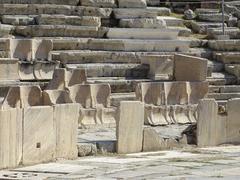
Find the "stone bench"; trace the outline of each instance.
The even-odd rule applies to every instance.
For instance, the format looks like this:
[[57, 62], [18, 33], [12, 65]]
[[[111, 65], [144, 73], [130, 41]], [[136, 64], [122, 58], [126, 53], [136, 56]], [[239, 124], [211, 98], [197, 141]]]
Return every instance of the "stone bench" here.
[[56, 5], [54, 4], [67, 5], [76, 5], [74, 6], [78, 5], [79, 1], [80, 0], [66, 0], [68, 1], [64, 0], [1, 0], [0, 3], [1, 4], [52, 4]]
[[117, 3], [116, 0], [80, 0], [81, 7], [82, 6], [89, 6], [98, 7], [111, 8], [115, 8], [117, 7]]
[[158, 30], [160, 29], [142, 28], [109, 28], [109, 30], [107, 33], [107, 37], [111, 39], [155, 39], [153, 40], [161, 39], [170, 40], [177, 39], [179, 31], [180, 30], [170, 29], [164, 29]]
[[236, 40], [238, 39], [234, 40], [214, 40], [208, 41], [208, 45], [211, 49], [219, 51], [240, 51], [240, 40]]
[[113, 9], [113, 13], [116, 19], [120, 19], [143, 18], [154, 18], [158, 16], [169, 16], [171, 11], [167, 8], [161, 8], [149, 7], [144, 9], [142, 8], [119, 8]]
[[101, 19], [100, 17], [88, 16], [78, 17], [80, 16], [74, 16], [56, 15], [49, 15], [43, 14], [41, 15], [40, 15], [35, 18], [38, 25], [67, 25], [84, 26], [91, 26], [100, 27], [101, 25]]
[[17, 34], [27, 37], [90, 37], [95, 38], [99, 37], [99, 38], [103, 37], [108, 30], [107, 28], [100, 28], [93, 26], [80, 26], [62, 25], [32, 25], [28, 26], [20, 26], [16, 27], [16, 30], [15, 30]]
[[103, 18], [110, 18], [111, 12], [112, 14], [112, 9], [110, 8], [101, 8], [95, 7], [77, 6], [59, 5], [53, 4], [0, 4], [0, 6], [1, 10], [0, 15], [29, 15], [50, 14], [59, 14], [66, 15], [87, 16], [97, 16]]

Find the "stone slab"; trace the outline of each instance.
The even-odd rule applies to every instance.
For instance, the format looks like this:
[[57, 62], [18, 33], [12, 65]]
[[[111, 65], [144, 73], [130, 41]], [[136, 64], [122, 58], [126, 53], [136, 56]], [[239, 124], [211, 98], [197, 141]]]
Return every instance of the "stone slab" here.
[[205, 81], [207, 76], [207, 59], [199, 58], [192, 56], [183, 55], [177, 54], [174, 58], [174, 76], [177, 81]]
[[1, 68], [0, 75], [0, 81], [13, 80], [19, 80], [20, 78], [18, 73], [19, 67], [18, 60], [16, 59], [10, 59], [6, 58], [2, 59], [1, 57], [0, 62], [0, 70]]
[[79, 109], [79, 105], [77, 104], [63, 104], [59, 105], [54, 105], [54, 120], [56, 124], [56, 153], [55, 157], [58, 158], [73, 159], [77, 158], [78, 154], [77, 149], [77, 131], [78, 127]]
[[146, 8], [147, 6], [146, 0], [118, 0], [118, 7], [121, 8]]
[[23, 157], [22, 161], [23, 165], [27, 165], [39, 163], [46, 162], [54, 160], [55, 156], [56, 144], [56, 128], [53, 117], [53, 108], [48, 106], [39, 106], [37, 107], [33, 107], [25, 108], [23, 118], [24, 116], [23, 123]]
[[121, 154], [124, 153], [132, 153], [141, 152], [142, 150], [143, 131], [144, 117], [144, 106], [141, 102], [133, 101], [122, 101], [120, 104], [119, 119], [117, 123], [117, 152]]
[[8, 109], [6, 110], [0, 110], [0, 155], [1, 153], [0, 160], [0, 169], [7, 168], [12, 168], [16, 167], [20, 164], [22, 157], [22, 137], [23, 129], [22, 124], [23, 126], [22, 117], [22, 109]]

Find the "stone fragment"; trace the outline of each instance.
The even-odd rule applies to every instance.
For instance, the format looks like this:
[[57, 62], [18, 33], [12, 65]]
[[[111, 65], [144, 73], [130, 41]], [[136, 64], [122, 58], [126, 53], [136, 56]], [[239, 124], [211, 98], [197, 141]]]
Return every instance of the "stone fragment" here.
[[146, 127], [144, 128], [143, 147], [143, 151], [147, 152], [148, 151], [153, 151], [168, 150], [170, 149], [182, 147], [187, 145], [186, 135], [183, 135], [184, 130], [187, 129], [188, 125], [170, 125], [168, 126], [162, 126], [150, 127]]
[[53, 160], [55, 156], [56, 146], [56, 128], [53, 117], [53, 108], [48, 106], [40, 106], [36, 107], [32, 107], [26, 108], [24, 109], [23, 130], [23, 156], [22, 161], [23, 165], [27, 165], [46, 162], [51, 161]]
[[79, 109], [79, 105], [77, 104], [63, 104], [59, 105], [54, 105], [53, 109], [54, 111], [54, 121], [56, 124], [56, 156], [54, 157], [61, 158], [72, 159], [77, 158], [78, 154], [77, 149], [77, 131], [78, 127]]
[[144, 114], [144, 106], [141, 102], [133, 101], [122, 101], [120, 104], [119, 119], [117, 123], [117, 153], [132, 153], [141, 152], [142, 150], [143, 134]]
[[88, 143], [79, 143], [78, 146], [78, 156], [81, 157], [95, 155], [97, 154], [97, 149], [96, 144]]
[[184, 18], [187, 20], [193, 20], [196, 16], [194, 12], [190, 9], [186, 10], [184, 12]]
[[14, 109], [0, 110], [0, 155], [1, 153], [0, 160], [0, 169], [11, 168], [17, 167], [20, 163], [22, 158], [22, 143], [23, 138], [22, 135], [23, 131], [22, 127], [23, 123], [22, 118], [22, 109], [18, 109], [16, 108]]
[[207, 76], [207, 59], [200, 58], [191, 56], [177, 54], [174, 58], [174, 76], [176, 81], [205, 81]]

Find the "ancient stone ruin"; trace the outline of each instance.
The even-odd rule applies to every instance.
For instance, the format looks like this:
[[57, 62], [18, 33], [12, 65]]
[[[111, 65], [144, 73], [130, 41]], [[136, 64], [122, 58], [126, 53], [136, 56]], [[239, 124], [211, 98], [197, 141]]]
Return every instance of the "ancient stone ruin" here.
[[171, 2], [171, 8], [161, 1], [151, 0], [0, 0], [0, 110], [0, 169], [4, 169], [53, 161], [60, 159], [75, 159], [82, 156], [93, 155], [100, 153], [117, 153], [121, 154], [165, 150], [174, 148], [215, 146], [225, 144], [240, 144], [240, 85], [240, 3], [235, 1], [225, 3], [225, 13], [223, 17], [225, 33], [223, 38], [222, 31], [222, 14], [218, 6], [203, 8], [207, 5], [203, 2], [197, 7], [193, 6], [183, 11], [182, 4], [177, 1]]

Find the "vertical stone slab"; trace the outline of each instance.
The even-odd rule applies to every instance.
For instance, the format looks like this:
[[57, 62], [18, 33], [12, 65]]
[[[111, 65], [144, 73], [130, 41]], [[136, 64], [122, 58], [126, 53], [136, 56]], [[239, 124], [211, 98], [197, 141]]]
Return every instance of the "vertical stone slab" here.
[[240, 113], [239, 109], [240, 105], [240, 98], [236, 99], [229, 100], [227, 104], [228, 114], [226, 128], [227, 142], [230, 143], [234, 143], [239, 144], [240, 142]]
[[136, 101], [122, 101], [120, 104], [119, 118], [117, 124], [117, 153], [131, 153], [140, 152], [142, 151], [143, 135], [144, 115], [144, 107], [143, 103]]
[[54, 106], [54, 120], [56, 124], [56, 158], [60, 158], [72, 159], [77, 158], [78, 151], [77, 153], [77, 131], [78, 127], [79, 109], [80, 108], [79, 104], [60, 104]]
[[46, 162], [53, 160], [55, 155], [56, 145], [56, 127], [53, 118], [53, 107], [47, 106], [39, 106], [37, 107], [32, 107], [24, 108], [23, 131], [23, 165], [27, 165], [39, 163]]
[[22, 109], [9, 109], [7, 110], [0, 110], [0, 169], [5, 168], [12, 168], [17, 166], [20, 164], [22, 156]]
[[205, 146], [214, 146], [219, 145], [219, 136], [221, 136], [221, 131], [219, 131], [218, 124], [219, 123], [218, 118], [218, 105], [214, 99], [203, 99], [205, 100], [200, 100], [198, 108], [198, 112], [197, 131], [197, 142], [198, 146], [202, 147]]
[[174, 76], [176, 81], [205, 81], [207, 77], [207, 60], [205, 59], [192, 56], [182, 55], [178, 54], [174, 56]]

